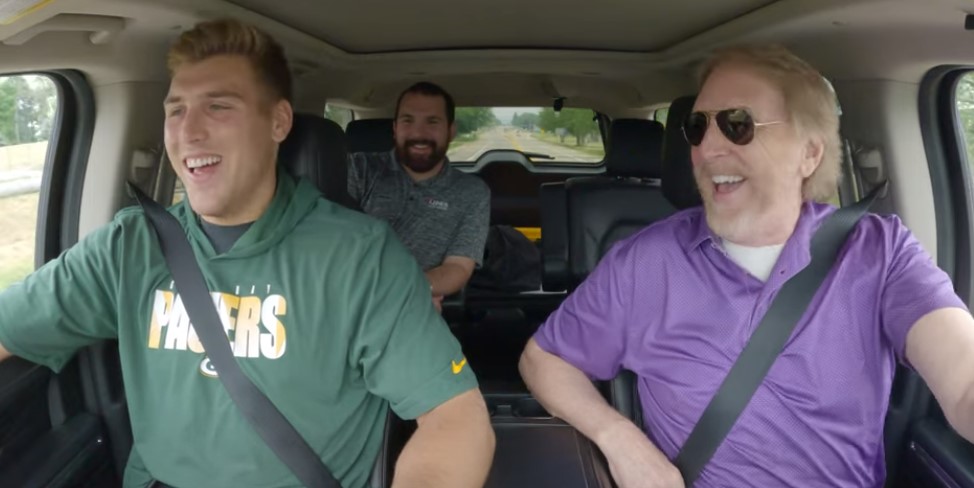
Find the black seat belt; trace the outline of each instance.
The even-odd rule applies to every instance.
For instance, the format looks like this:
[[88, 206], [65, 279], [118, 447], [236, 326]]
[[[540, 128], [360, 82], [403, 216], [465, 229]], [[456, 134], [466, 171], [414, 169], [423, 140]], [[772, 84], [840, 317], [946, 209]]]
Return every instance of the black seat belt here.
[[821, 226], [811, 240], [811, 260], [808, 266], [785, 283], [707, 407], [674, 461], [675, 466], [679, 469], [687, 486], [691, 486], [719, 447], [762, 382], [833, 265], [841, 248], [858, 222], [886, 186], [884, 181], [866, 197], [853, 205], [836, 210]]
[[333, 476], [320, 458], [274, 405], [242, 371], [233, 356], [226, 333], [182, 226], [165, 208], [147, 196], [133, 184], [129, 183], [131, 189], [156, 233], [168, 267], [192, 324], [219, 378], [232, 400], [253, 428], [283, 463], [288, 467], [301, 483], [310, 488], [341, 488], [340, 484]]

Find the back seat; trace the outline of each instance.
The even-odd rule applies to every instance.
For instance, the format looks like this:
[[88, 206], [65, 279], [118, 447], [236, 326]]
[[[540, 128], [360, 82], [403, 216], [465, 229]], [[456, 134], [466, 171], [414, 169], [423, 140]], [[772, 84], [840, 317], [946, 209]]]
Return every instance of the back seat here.
[[352, 120], [346, 127], [346, 131], [349, 153], [366, 152], [386, 152], [392, 150], [394, 146], [393, 121], [390, 117], [389, 118], [373, 119]]
[[650, 224], [675, 213], [676, 209], [664, 196], [661, 187], [664, 126], [658, 122], [640, 119], [619, 119], [612, 122], [606, 159], [606, 176], [569, 178], [563, 185], [558, 183], [542, 185], [542, 246], [545, 289], [567, 288], [572, 289], [583, 281], [613, 244]]
[[533, 172], [523, 161], [498, 159], [490, 161], [484, 164], [477, 173], [491, 190], [491, 208], [490, 225], [507, 225], [517, 227], [540, 227], [541, 223], [539, 196], [541, 184], [552, 182], [561, 182], [570, 177], [570, 173], [556, 172]]

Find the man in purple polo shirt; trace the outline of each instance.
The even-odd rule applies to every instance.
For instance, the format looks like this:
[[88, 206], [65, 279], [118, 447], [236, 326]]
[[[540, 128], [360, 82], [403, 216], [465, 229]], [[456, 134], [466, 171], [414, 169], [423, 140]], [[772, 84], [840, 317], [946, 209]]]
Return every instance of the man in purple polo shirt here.
[[[683, 129], [692, 147], [693, 170], [705, 206], [684, 211], [617, 244], [529, 342], [521, 360], [521, 372], [534, 394], [553, 413], [569, 422], [596, 443], [607, 457], [613, 475], [622, 488], [684, 485], [673, 460], [783, 284], [809, 264], [811, 235], [835, 208], [819, 203], [837, 188], [840, 155], [836, 104], [828, 85], [816, 70], [783, 48], [771, 46], [721, 50], [704, 67], [699, 98]], [[696, 482], [695, 486], [880, 486], [884, 480], [883, 427], [896, 361], [911, 365], [927, 382], [953, 427], [968, 440], [974, 439], [974, 321], [948, 280], [898, 218], [867, 214], [855, 228], [832, 270], [761, 385]], [[613, 378], [623, 367], [637, 373], [646, 431], [642, 432], [608, 405], [589, 380]]]

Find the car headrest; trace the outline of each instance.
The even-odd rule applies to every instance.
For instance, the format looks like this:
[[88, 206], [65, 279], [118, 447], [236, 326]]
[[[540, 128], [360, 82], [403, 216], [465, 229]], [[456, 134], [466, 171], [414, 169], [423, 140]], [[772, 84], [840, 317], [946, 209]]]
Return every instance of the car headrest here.
[[609, 133], [609, 142], [606, 157], [606, 173], [611, 176], [649, 178], [661, 178], [661, 149], [664, 132], [663, 125], [656, 121], [641, 119], [617, 119], [612, 122]]
[[696, 96], [684, 96], [673, 101], [668, 112], [662, 154], [662, 189], [665, 196], [673, 205], [680, 209], [688, 208], [701, 205], [702, 201], [694, 178], [691, 157], [690, 146], [683, 134], [682, 129], [683, 123], [692, 111]]
[[344, 132], [338, 124], [321, 116], [303, 113], [295, 113], [291, 130], [287, 137], [279, 147], [278, 159], [284, 168], [296, 177], [303, 177], [314, 183], [327, 199], [351, 208], [357, 208], [347, 191], [347, 152]]
[[394, 147], [393, 128], [393, 119], [364, 119], [351, 121], [346, 127], [346, 131], [348, 142], [348, 153], [365, 152], [384, 152], [389, 151]]

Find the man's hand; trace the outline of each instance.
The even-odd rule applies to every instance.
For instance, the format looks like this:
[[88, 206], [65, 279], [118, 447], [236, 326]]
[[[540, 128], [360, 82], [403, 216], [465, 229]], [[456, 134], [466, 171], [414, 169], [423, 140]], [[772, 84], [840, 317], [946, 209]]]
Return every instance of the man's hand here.
[[595, 441], [607, 459], [612, 477], [620, 488], [684, 488], [684, 482], [679, 471], [648, 439], [645, 433], [629, 421], [617, 421], [605, 429]]
[[439, 313], [442, 313], [442, 305], [444, 297], [441, 295], [434, 295], [432, 298], [432, 302], [434, 306]]
[[679, 472], [659, 449], [655, 447], [642, 431], [608, 404], [583, 372], [559, 357], [544, 351], [532, 337], [528, 343], [522, 356], [519, 367], [522, 376], [535, 397], [554, 415], [566, 421], [592, 440], [602, 451], [609, 463], [610, 471], [620, 488], [662, 488], [683, 487], [684, 483]]

